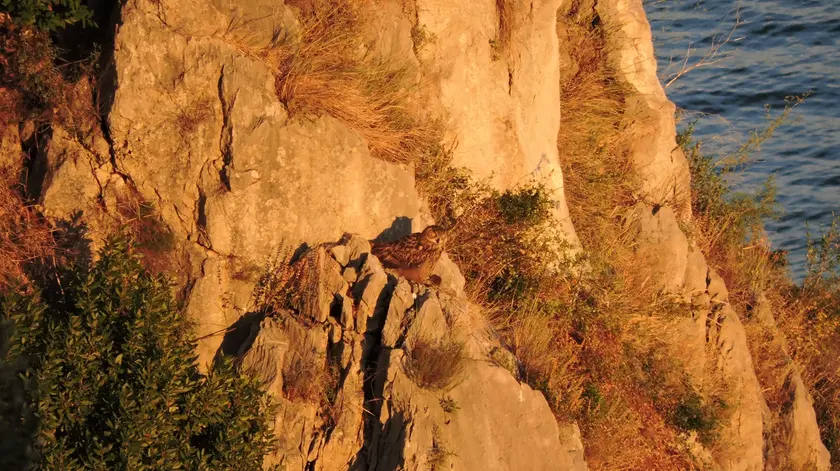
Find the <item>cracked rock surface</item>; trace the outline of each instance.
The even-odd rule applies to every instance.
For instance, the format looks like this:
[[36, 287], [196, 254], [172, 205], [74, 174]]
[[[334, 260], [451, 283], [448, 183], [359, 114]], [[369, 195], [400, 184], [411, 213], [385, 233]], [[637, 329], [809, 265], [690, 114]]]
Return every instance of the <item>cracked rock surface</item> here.
[[[290, 308], [254, 317], [237, 352], [241, 368], [257, 376], [280, 405], [275, 423], [279, 441], [267, 464], [281, 464], [290, 469], [341, 470], [429, 470], [433, 448], [447, 451], [447, 469], [482, 470], [586, 470], [579, 432], [575, 426], [557, 423], [542, 394], [521, 383], [504, 368], [491, 361], [488, 353], [499, 345], [491, 338], [477, 307], [468, 302], [463, 289], [435, 288], [414, 284], [385, 271], [360, 235], [347, 235], [336, 245], [314, 247], [295, 263], [291, 289], [307, 294]], [[406, 368], [414, 348], [423, 340], [460, 342], [464, 346], [463, 367], [443, 390], [421, 387]], [[288, 388], [284, 389], [284, 373], [292, 374], [295, 359], [311, 354], [313, 368], [337, 372], [321, 396], [291, 399]], [[441, 286], [457, 285], [458, 269], [447, 259], [442, 259], [435, 271], [442, 279]], [[324, 280], [344, 280], [342, 274], [348, 266], [357, 265], [359, 276], [328, 288]], [[326, 319], [311, 311], [312, 305], [329, 307]]]

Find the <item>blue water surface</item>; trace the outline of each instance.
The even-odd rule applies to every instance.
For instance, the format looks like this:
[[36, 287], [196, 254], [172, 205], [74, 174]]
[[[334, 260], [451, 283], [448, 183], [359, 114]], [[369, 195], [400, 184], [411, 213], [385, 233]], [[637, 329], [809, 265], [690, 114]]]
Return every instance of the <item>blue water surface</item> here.
[[737, 189], [752, 190], [770, 175], [775, 175], [782, 215], [778, 221], [769, 221], [768, 227], [774, 247], [787, 250], [792, 274], [798, 280], [804, 275], [806, 259], [806, 222], [814, 234], [829, 225], [836, 210], [840, 216], [840, 50], [840, 0], [707, 0], [646, 0], [645, 6], [653, 32], [660, 77], [665, 84], [679, 69], [689, 49], [689, 66], [705, 55], [713, 45], [729, 40], [710, 61], [717, 62], [690, 71], [666, 88], [667, 95], [687, 114], [682, 123], [698, 119], [695, 136], [700, 137], [706, 154], [724, 156], [736, 149], [748, 136], [750, 131], [768, 125], [766, 105], [774, 117], [785, 107], [785, 97], [812, 92], [811, 96], [790, 115], [797, 121], [779, 128], [774, 137], [763, 144], [755, 162], [735, 182]]

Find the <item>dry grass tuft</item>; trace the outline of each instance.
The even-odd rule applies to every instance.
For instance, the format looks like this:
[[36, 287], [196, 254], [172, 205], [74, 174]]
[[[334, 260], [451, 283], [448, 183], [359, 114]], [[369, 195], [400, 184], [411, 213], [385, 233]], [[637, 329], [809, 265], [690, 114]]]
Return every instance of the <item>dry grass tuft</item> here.
[[515, 17], [517, 4], [517, 0], [496, 0], [496, 8], [499, 18], [497, 37], [491, 41], [491, 46], [493, 50], [493, 59], [498, 60], [505, 56], [509, 50], [515, 28]]
[[615, 80], [607, 62], [607, 49], [603, 25], [592, 26], [595, 22], [591, 11], [579, 11], [574, 6], [566, 17], [558, 16], [558, 31], [566, 40], [569, 54], [577, 72], [566, 78], [561, 85], [561, 124], [557, 142], [561, 165], [564, 170], [565, 195], [577, 233], [585, 247], [596, 250], [616, 239], [616, 235], [605, 231], [615, 232], [614, 221], [623, 208], [634, 203], [631, 163], [621, 147], [624, 106], [624, 91]]
[[125, 228], [134, 240], [138, 252], [143, 255], [144, 266], [152, 272], [174, 274], [173, 269], [179, 268], [173, 261], [173, 255], [177, 247], [177, 240], [175, 235], [164, 221], [159, 211], [153, 204], [145, 201], [136, 191], [119, 197], [117, 203], [117, 224]]
[[425, 338], [417, 338], [408, 350], [405, 362], [405, 372], [415, 383], [424, 388], [432, 390], [445, 390], [451, 387], [456, 378], [462, 373], [465, 366], [464, 349], [464, 344], [447, 339], [437, 341]]
[[54, 259], [57, 248], [53, 236], [53, 229], [31, 206], [27, 205], [21, 195], [22, 189], [15, 174], [4, 168], [0, 173], [0, 290], [4, 290], [15, 284], [28, 281], [28, 269], [33, 265], [43, 265]]
[[180, 136], [185, 140], [189, 140], [198, 128], [209, 121], [214, 116], [213, 101], [208, 97], [203, 97], [191, 101], [184, 107], [179, 110], [174, 120]]
[[412, 92], [418, 86], [419, 74], [407, 66], [396, 66], [366, 54], [361, 29], [363, 19], [359, 2], [355, 0], [308, 0], [291, 3], [299, 9], [300, 31], [283, 31], [271, 46], [262, 50], [249, 52], [269, 66], [276, 76], [276, 94], [292, 114], [313, 115], [327, 114], [343, 122], [366, 140], [372, 155], [385, 160], [407, 163], [416, 162], [438, 146], [442, 136], [439, 124], [417, 112], [420, 107], [413, 103]]
[[549, 305], [540, 307], [533, 301], [530, 306], [525, 306], [510, 319], [511, 325], [507, 328], [496, 325], [510, 343], [512, 351], [521, 364], [522, 378], [533, 387], [543, 392], [556, 414], [563, 417], [573, 417], [582, 406], [582, 398], [584, 377], [579, 367], [579, 355], [582, 347], [571, 337], [571, 327], [566, 316], [557, 312], [558, 307]]
[[282, 370], [284, 396], [291, 401], [303, 401], [317, 404], [321, 402], [331, 382], [325, 362], [325, 358], [320, 355], [313, 349], [301, 349], [302, 351], [290, 351]]

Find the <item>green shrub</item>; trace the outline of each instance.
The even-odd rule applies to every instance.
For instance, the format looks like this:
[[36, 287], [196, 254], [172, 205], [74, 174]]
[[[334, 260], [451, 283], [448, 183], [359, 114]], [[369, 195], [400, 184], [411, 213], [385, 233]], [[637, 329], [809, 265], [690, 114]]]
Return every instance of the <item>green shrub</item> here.
[[505, 191], [498, 199], [500, 213], [508, 224], [524, 224], [535, 225], [540, 224], [548, 220], [550, 215], [551, 202], [547, 194], [547, 190], [542, 185], [531, 184], [531, 185], [516, 189]]
[[0, 11], [8, 13], [16, 23], [23, 25], [33, 25], [43, 30], [52, 31], [77, 23], [87, 26], [93, 25], [91, 10], [80, 0], [0, 0]]
[[671, 414], [670, 421], [677, 429], [688, 432], [693, 431], [697, 432], [701, 442], [707, 444], [713, 443], [720, 420], [720, 411], [726, 408], [725, 403], [718, 401], [707, 403], [700, 395], [695, 392], [690, 392], [681, 397]]
[[775, 199], [775, 190], [772, 178], [768, 179], [762, 188], [754, 193], [735, 192], [733, 186], [727, 178], [737, 173], [749, 163], [746, 159], [747, 155], [736, 154], [720, 161], [716, 161], [702, 152], [701, 145], [693, 140], [694, 125], [691, 124], [677, 136], [677, 142], [685, 151], [690, 166], [692, 195], [692, 210], [696, 215], [719, 224], [718, 239], [722, 242], [743, 243], [747, 237], [763, 230], [764, 220], [778, 216], [778, 209]]
[[437, 221], [450, 229], [446, 251], [460, 267], [468, 282], [468, 291], [478, 299], [491, 302], [509, 302], [521, 299], [538, 287], [548, 272], [547, 268], [558, 263], [558, 253], [567, 243], [553, 225], [551, 208], [554, 203], [552, 191], [536, 180], [501, 193], [485, 182], [473, 180], [465, 170], [447, 166], [445, 157], [417, 174], [424, 194], [428, 195], [431, 212]]
[[260, 469], [271, 438], [267, 420], [272, 410], [255, 383], [234, 373], [230, 361], [221, 361], [207, 376], [198, 373], [191, 327], [174, 304], [166, 281], [145, 271], [131, 243], [123, 238], [113, 238], [100, 253], [98, 262], [89, 267], [75, 266], [58, 287], [39, 294], [6, 293], [2, 298], [1, 313], [7, 335], [0, 363], [0, 373], [15, 381], [5, 381], [0, 389], [0, 408], [3, 412], [0, 445], [0, 469], [125, 469], [136, 470], [169, 469]]

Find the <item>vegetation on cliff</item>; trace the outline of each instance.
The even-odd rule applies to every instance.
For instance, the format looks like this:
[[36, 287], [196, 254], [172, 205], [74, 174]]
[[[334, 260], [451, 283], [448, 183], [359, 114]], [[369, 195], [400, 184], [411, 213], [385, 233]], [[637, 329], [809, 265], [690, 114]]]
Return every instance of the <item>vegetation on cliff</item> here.
[[81, 263], [62, 267], [55, 282], [42, 290], [31, 286], [27, 293], [8, 290], [2, 297], [3, 342], [2, 361], [2, 461], [7, 469], [219, 469], [259, 469], [272, 440], [268, 421], [272, 411], [257, 384], [235, 372], [229, 362], [220, 362], [207, 376], [199, 373], [195, 360], [195, 341], [191, 339], [190, 326], [173, 301], [166, 278], [148, 273], [142, 266], [139, 256], [128, 239], [111, 239], [91, 267]]
[[[351, 1], [289, 1], [300, 13], [300, 28], [261, 49], [251, 47], [244, 26], [233, 23], [224, 38], [269, 67], [275, 78], [276, 96], [295, 118], [330, 114], [364, 137], [373, 155], [386, 160], [416, 164], [417, 184], [437, 222], [451, 230], [449, 253], [466, 277], [469, 296], [482, 307], [503, 345], [517, 357], [512, 373], [544, 394], [557, 417], [581, 425], [589, 465], [594, 469], [688, 469], [702, 465], [693, 443], [713, 448], [732, 404], [725, 384], [694, 385], [661, 338], [675, 319], [689, 311], [685, 301], [655, 288], [650, 271], [634, 252], [625, 223], [626, 213], [642, 200], [625, 151], [625, 93], [608, 64], [607, 34], [594, 9], [573, 1], [557, 20], [574, 65], [561, 84], [563, 123], [556, 141], [565, 175], [565, 196], [584, 252], [568, 259], [559, 255], [568, 245], [553, 219], [554, 194], [537, 180], [501, 192], [451, 164], [451, 143], [443, 142], [440, 125], [413, 101], [421, 78], [409, 66], [389, 64], [364, 53], [359, 5]], [[64, 248], [63, 234], [37, 213], [20, 181], [27, 167], [18, 161], [6, 173], [0, 192], [0, 263], [4, 326], [2, 418], [24, 418], [9, 425], [8, 456], [49, 466], [152, 467], [161, 460], [188, 468], [257, 468], [271, 438], [265, 421], [271, 411], [257, 387], [222, 363], [207, 375], [200, 375], [193, 363], [194, 341], [165, 281], [142, 267], [167, 268], [152, 252], [172, 249], [167, 233], [134, 228], [147, 257], [125, 240], [114, 240], [90, 264], [85, 253]], [[836, 382], [840, 344], [838, 227], [811, 244], [810, 275], [800, 287], [787, 280], [784, 265], [766, 241], [762, 221], [774, 212], [772, 186], [754, 195], [734, 194], [726, 174], [736, 170], [781, 121], [776, 121], [721, 167], [692, 142], [690, 128], [679, 137], [692, 170], [691, 221], [684, 228], [729, 286], [732, 304], [744, 315], [753, 355], [771, 411], [778, 417], [787, 404], [780, 363], [790, 354], [802, 368], [803, 378], [814, 396], [824, 440], [840, 460], [840, 390]], [[75, 131], [71, 84], [46, 33], [5, 20], [2, 47], [3, 123], [29, 119], [41, 124], [59, 120]], [[463, 344], [436, 344], [422, 339], [409, 358], [409, 376], [429, 390], [445, 389], [461, 369]], [[324, 394], [323, 375], [302, 359], [284, 370], [284, 393], [289, 399], [318, 401]], [[516, 1], [498, 0], [498, 35], [491, 40], [496, 61], [505, 57], [513, 37]], [[32, 15], [15, 12], [17, 23], [51, 29], [87, 18], [84, 13], [50, 17], [50, 1], [35, 1]], [[771, 300], [788, 346], [770, 349], [773, 330], [751, 319], [761, 294]], [[434, 450], [442, 460], [451, 452], [436, 440]], [[154, 211], [141, 201], [138, 212]], [[12, 280], [29, 280], [21, 289]], [[189, 119], [180, 130], [189, 135]]]
[[[84, 226], [77, 221], [51, 221], [41, 216], [30, 200], [32, 190], [25, 183], [32, 164], [23, 147], [3, 147], [0, 193], [0, 425], [0, 468], [18, 469], [259, 469], [273, 438], [269, 424], [272, 408], [258, 384], [234, 371], [232, 363], [221, 361], [206, 374], [200, 373], [195, 360], [195, 341], [191, 326], [172, 296], [171, 284], [163, 276], [144, 268], [155, 248], [160, 249], [159, 239], [168, 235], [147, 224], [125, 220], [132, 234], [111, 239], [94, 257], [84, 237]], [[57, 122], [75, 132], [97, 120], [91, 96], [73, 96], [77, 84], [92, 80], [90, 63], [65, 64], [46, 31], [89, 20], [91, 14], [77, 2], [15, 2], [0, 24], [2, 125], [30, 123], [34, 140]]]

